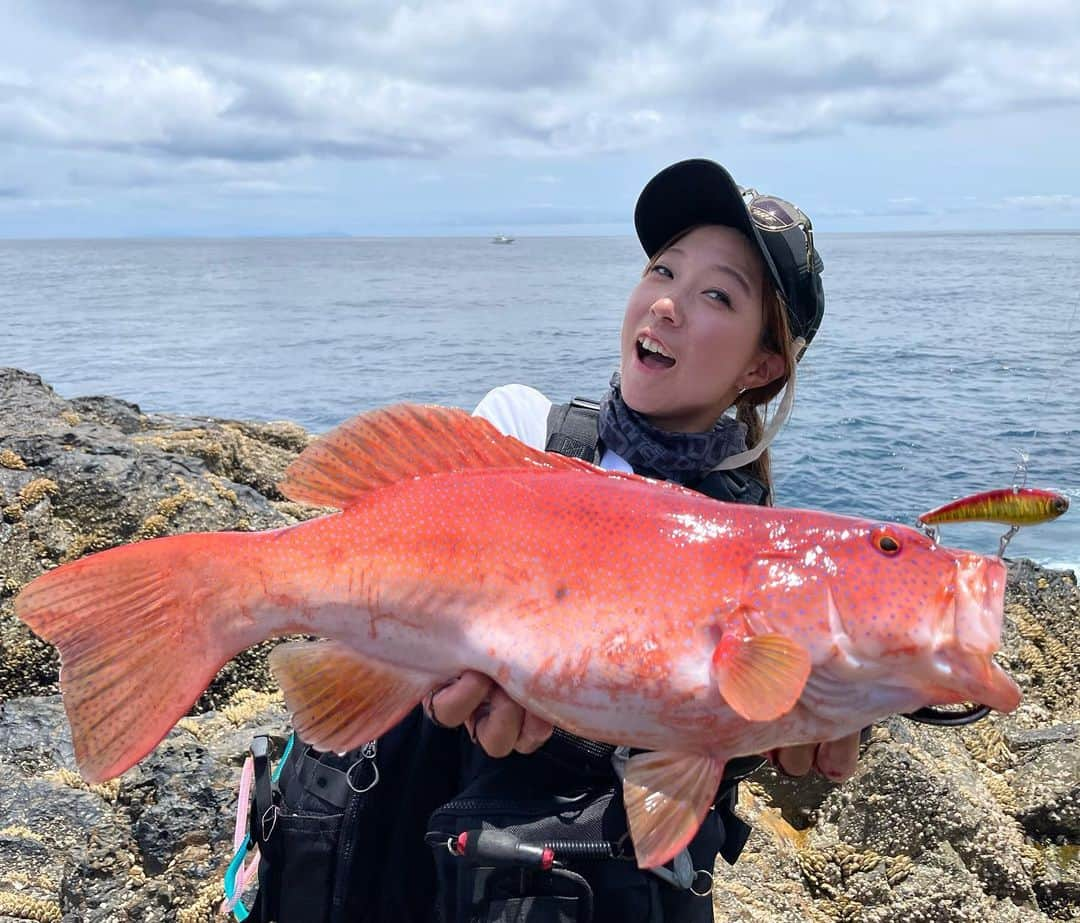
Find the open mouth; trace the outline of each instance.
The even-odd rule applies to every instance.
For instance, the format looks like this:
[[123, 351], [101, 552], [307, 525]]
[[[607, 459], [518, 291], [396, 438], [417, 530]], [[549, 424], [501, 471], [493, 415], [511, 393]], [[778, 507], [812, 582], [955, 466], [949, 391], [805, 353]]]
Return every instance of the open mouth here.
[[648, 368], [664, 369], [673, 367], [676, 363], [675, 359], [662, 344], [647, 335], [640, 335], [637, 341], [636, 348], [639, 361]]

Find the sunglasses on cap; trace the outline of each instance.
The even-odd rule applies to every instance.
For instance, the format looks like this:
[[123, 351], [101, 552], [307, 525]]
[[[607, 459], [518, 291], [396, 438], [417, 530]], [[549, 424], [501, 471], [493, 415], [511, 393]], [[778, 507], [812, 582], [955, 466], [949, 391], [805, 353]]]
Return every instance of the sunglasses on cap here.
[[785, 232], [798, 228], [802, 233], [805, 244], [805, 261], [802, 266], [798, 267], [801, 274], [814, 268], [813, 228], [810, 219], [794, 204], [775, 196], [759, 194], [755, 188], [739, 186], [739, 190], [742, 195], [752, 222], [760, 230], [772, 232]]

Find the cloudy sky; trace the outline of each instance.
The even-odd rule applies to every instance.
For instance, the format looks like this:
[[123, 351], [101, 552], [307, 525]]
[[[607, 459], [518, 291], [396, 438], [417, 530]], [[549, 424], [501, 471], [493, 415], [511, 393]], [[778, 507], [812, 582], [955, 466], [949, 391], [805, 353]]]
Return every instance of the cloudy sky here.
[[348, 233], [355, 234], [628, 233], [632, 200], [655, 169], [686, 156], [709, 156], [727, 165], [740, 181], [794, 200], [825, 230], [1080, 228], [1080, 1], [1063, 0], [717, 0], [652, 3], [635, 0], [415, 0], [0, 0], [0, 237]]

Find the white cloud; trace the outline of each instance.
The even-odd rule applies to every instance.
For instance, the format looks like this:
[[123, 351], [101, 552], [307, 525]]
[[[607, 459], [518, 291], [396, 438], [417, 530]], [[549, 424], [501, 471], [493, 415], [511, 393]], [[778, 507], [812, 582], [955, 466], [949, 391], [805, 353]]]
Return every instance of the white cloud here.
[[87, 208], [91, 207], [95, 204], [94, 200], [88, 197], [23, 197], [19, 195], [7, 197], [0, 195], [0, 209], [25, 211], [26, 210], [37, 210]]
[[1004, 200], [1006, 205], [1014, 207], [1057, 211], [1067, 209], [1080, 209], [1080, 195], [1072, 194], [1046, 194], [1040, 195], [1009, 196]]
[[672, 5], [649, 2], [546, 0], [526, 4], [369, 0], [38, 0], [19, 28], [36, 30], [36, 44], [56, 46], [56, 58], [20, 59], [0, 73], [0, 141], [28, 148], [109, 153], [112, 157], [156, 158], [172, 167], [218, 161], [237, 164], [243, 174], [222, 181], [281, 182], [264, 167], [303, 159], [440, 158], [452, 156], [564, 157], [642, 149], [660, 143], [710, 142], [726, 137], [788, 141], [901, 125], [941, 125], [1018, 110], [1080, 110], [1080, 5], [1069, 0], [961, 0], [935, 5], [883, 0], [726, 0]]

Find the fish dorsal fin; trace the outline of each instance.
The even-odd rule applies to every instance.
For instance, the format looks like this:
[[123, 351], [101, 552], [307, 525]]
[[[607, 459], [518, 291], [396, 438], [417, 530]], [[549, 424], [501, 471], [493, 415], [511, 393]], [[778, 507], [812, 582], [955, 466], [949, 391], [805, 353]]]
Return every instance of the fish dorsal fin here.
[[712, 659], [714, 674], [720, 691], [729, 706], [747, 721], [769, 721], [781, 717], [793, 707], [801, 695], [812, 666], [809, 652], [796, 641], [779, 634], [765, 634], [742, 638], [734, 634], [725, 634], [714, 650]]
[[500, 433], [490, 422], [455, 408], [404, 403], [361, 414], [346, 421], [306, 448], [287, 470], [279, 488], [290, 500], [344, 509], [369, 490], [421, 476], [453, 471], [500, 468], [596, 469], [582, 461], [533, 449], [515, 438]]

